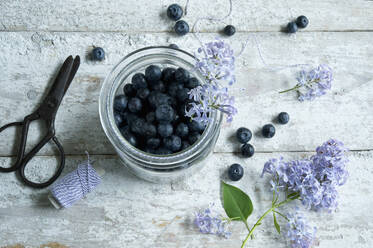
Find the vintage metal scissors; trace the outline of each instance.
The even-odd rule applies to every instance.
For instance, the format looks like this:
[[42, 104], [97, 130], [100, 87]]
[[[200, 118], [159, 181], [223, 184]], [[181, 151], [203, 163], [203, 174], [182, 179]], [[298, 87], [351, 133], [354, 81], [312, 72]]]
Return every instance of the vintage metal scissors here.
[[[12, 126], [22, 126], [20, 143], [18, 149], [15, 163], [10, 167], [0, 167], [0, 172], [7, 172], [18, 171], [20, 177], [25, 184], [34, 188], [43, 188], [48, 186], [54, 182], [60, 175], [65, 165], [65, 154], [62, 146], [55, 135], [55, 117], [61, 102], [73, 79], [80, 65], [80, 57], [76, 56], [74, 60], [72, 56], [69, 56], [63, 64], [48, 94], [36, 111], [25, 117], [23, 121], [10, 123], [0, 128], [0, 132]], [[25, 173], [25, 168], [29, 161], [39, 152], [41, 148], [47, 144], [51, 140], [54, 142], [58, 149], [60, 158], [59, 164], [53, 176], [47, 181], [39, 183], [40, 182], [33, 182], [26, 178]], [[29, 152], [25, 154], [28, 132], [30, 123], [36, 120], [41, 120], [46, 123], [47, 130], [46, 134]]]

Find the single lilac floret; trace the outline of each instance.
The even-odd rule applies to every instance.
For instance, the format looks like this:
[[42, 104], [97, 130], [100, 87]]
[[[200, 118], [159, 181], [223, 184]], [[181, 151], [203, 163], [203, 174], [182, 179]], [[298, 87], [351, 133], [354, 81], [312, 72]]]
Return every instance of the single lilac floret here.
[[297, 212], [293, 213], [289, 213], [287, 216], [288, 222], [286, 226], [286, 229], [284, 233], [285, 238], [289, 241], [291, 247], [294, 248], [308, 248], [312, 246], [314, 244], [315, 240], [316, 231], [316, 227], [311, 227], [307, 222], [307, 221], [301, 213]]
[[232, 233], [228, 230], [229, 226], [229, 221], [223, 219], [210, 208], [212, 207], [205, 209], [196, 213], [195, 216], [194, 223], [201, 233], [208, 234], [214, 234], [222, 237], [229, 238], [231, 234]]

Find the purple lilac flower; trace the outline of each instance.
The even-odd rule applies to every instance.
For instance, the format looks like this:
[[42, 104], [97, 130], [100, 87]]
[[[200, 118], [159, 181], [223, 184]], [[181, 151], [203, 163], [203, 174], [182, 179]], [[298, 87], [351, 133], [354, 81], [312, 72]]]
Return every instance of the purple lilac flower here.
[[309, 71], [302, 70], [297, 78], [299, 88], [296, 89], [299, 93], [299, 100], [301, 101], [308, 100], [312, 100], [316, 98], [325, 94], [327, 90], [331, 89], [331, 83], [333, 78], [332, 71], [330, 67], [326, 65], [319, 65], [318, 67], [313, 69]]
[[289, 240], [290, 246], [293, 248], [307, 248], [311, 247], [315, 240], [316, 228], [317, 227], [312, 227], [307, 224], [307, 220], [297, 211], [294, 213], [289, 213], [287, 216], [288, 222], [286, 226], [286, 230], [284, 233], [285, 238]]
[[201, 233], [208, 234], [215, 234], [222, 237], [229, 238], [231, 234], [228, 230], [229, 225], [229, 221], [224, 220], [217, 214], [212, 211], [211, 208], [208, 208], [204, 210], [196, 213], [194, 221], [194, 223]]
[[185, 115], [199, 122], [207, 123], [207, 122], [211, 121], [211, 112], [215, 109], [227, 114], [227, 121], [232, 121], [233, 117], [237, 112], [237, 110], [234, 106], [234, 97], [230, 96], [228, 92], [228, 89], [224, 84], [232, 85], [236, 81], [234, 72], [235, 66], [235, 58], [232, 50], [228, 44], [221, 40], [217, 40], [212, 42], [206, 43], [203, 47], [199, 48], [197, 53], [195, 54], [196, 60], [195, 68], [206, 78], [205, 84], [189, 91], [189, 98], [194, 100], [196, 102], [191, 104]]
[[348, 175], [346, 168], [347, 159], [346, 154], [347, 150], [344, 146], [342, 142], [332, 139], [326, 142], [315, 150], [317, 154], [308, 159], [297, 160], [286, 162], [282, 158], [278, 159], [271, 159], [265, 163], [262, 174], [271, 174], [271, 180], [270, 182], [272, 190], [278, 195], [281, 189], [291, 193], [295, 192], [299, 193], [302, 204], [309, 209], [313, 208], [314, 210], [326, 209], [330, 211], [334, 210], [337, 206], [337, 202], [338, 194], [337, 187], [342, 185], [346, 182]]

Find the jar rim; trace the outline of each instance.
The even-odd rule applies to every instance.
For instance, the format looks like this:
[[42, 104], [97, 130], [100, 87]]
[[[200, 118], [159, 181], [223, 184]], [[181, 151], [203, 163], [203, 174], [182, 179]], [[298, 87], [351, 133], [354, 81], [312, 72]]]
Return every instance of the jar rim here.
[[[145, 59], [156, 56], [166, 56], [190, 67], [194, 65], [195, 57], [191, 54], [180, 49], [173, 48], [166, 46], [151, 46], [139, 49], [132, 52], [127, 55], [116, 64], [106, 77], [102, 86], [99, 98], [99, 112], [101, 124], [104, 131], [109, 140], [116, 150], [126, 155], [126, 158], [142, 163], [144, 167], [169, 169], [177, 167], [180, 163], [184, 163], [194, 157], [200, 149], [205, 149], [209, 142], [217, 125], [220, 127], [222, 120], [222, 112], [215, 110], [211, 113], [211, 120], [205, 130], [197, 141], [189, 147], [179, 152], [166, 155], [152, 154], [141, 150], [131, 145], [121, 134], [115, 123], [114, 117], [113, 104], [114, 98], [119, 87], [123, 84], [123, 80], [118, 80], [127, 68], [133, 65], [136, 61]], [[200, 80], [205, 80], [199, 71], [192, 71]]]

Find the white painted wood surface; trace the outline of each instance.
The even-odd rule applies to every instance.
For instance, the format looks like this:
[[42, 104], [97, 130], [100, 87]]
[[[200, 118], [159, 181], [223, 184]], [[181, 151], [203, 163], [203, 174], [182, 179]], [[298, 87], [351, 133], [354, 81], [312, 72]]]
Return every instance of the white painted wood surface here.
[[[184, 248], [205, 247], [239, 247], [246, 233], [243, 224], [237, 223], [233, 226], [234, 236], [227, 240], [198, 233], [190, 223], [194, 211], [213, 202], [220, 208], [220, 180], [224, 178], [225, 169], [233, 162], [244, 164], [246, 176], [236, 184], [249, 194], [254, 202], [255, 212], [250, 218], [250, 223], [254, 222], [270, 203], [265, 180], [258, 177], [266, 159], [282, 155], [290, 159], [306, 156], [330, 136], [342, 140], [351, 149], [349, 169], [351, 176], [347, 184], [341, 188], [340, 208], [336, 214], [307, 213], [314, 224], [319, 227], [320, 247], [373, 247], [372, 211], [373, 161], [373, 70], [373, 2], [360, 0], [288, 1], [233, 1], [233, 16], [222, 23], [200, 22], [201, 40], [208, 41], [217, 36], [216, 32], [229, 23], [235, 24], [240, 32], [228, 40], [237, 53], [248, 36], [253, 37], [251, 31], [255, 31], [265, 60], [271, 66], [302, 63], [327, 63], [333, 68], [335, 78], [332, 89], [327, 95], [312, 102], [303, 103], [297, 102], [295, 92], [280, 96], [277, 92], [295, 84], [294, 68], [271, 73], [260, 59], [252, 38], [244, 53], [237, 61], [238, 82], [234, 88], [239, 114], [232, 124], [225, 123], [213, 155], [206, 162], [206, 167], [198, 174], [180, 183], [159, 185], [147, 183], [132, 176], [123, 168], [101, 129], [98, 116], [98, 96], [104, 77], [121, 58], [133, 50], [146, 46], [176, 44], [192, 53], [199, 45], [192, 34], [179, 38], [170, 32], [173, 24], [165, 18], [164, 10], [172, 1], [107, 1], [83, 1], [75, 0], [57, 1], [1, 0], [0, 8], [0, 125], [19, 119], [33, 110], [42, 97], [56, 69], [67, 55], [78, 54], [83, 58], [81, 67], [58, 113], [56, 127], [58, 136], [68, 154], [66, 173], [73, 170], [77, 164], [84, 159], [84, 151], [89, 151], [97, 164], [106, 170], [103, 184], [86, 199], [69, 210], [56, 211], [47, 203], [47, 190], [34, 190], [24, 187], [13, 174], [0, 174], [0, 247], [180, 247]], [[238, 146], [230, 137], [239, 126], [247, 126], [256, 133], [264, 123], [269, 123], [281, 111], [290, 112], [291, 122], [285, 126], [278, 126], [276, 136], [268, 141], [255, 135], [252, 142], [257, 151], [253, 158], [244, 160], [232, 153], [238, 151]], [[221, 16], [227, 13], [228, 1], [191, 1], [186, 19], [192, 24], [197, 18], [210, 14]], [[286, 247], [284, 240], [276, 234], [270, 217], [258, 230], [256, 239], [249, 242], [248, 247]], [[305, 13], [310, 19], [310, 26], [305, 30], [291, 36], [276, 31], [292, 17]], [[28, 172], [33, 176], [46, 176], [53, 166], [52, 148], [47, 148], [33, 161], [34, 167]], [[0, 165], [8, 163], [12, 155], [13, 133], [0, 134]], [[104, 47], [107, 57], [101, 64], [88, 61], [86, 55], [93, 45]], [[36, 127], [32, 133], [33, 141], [39, 136]]]

